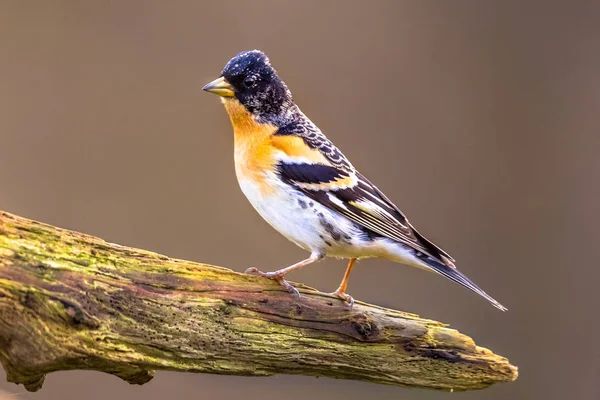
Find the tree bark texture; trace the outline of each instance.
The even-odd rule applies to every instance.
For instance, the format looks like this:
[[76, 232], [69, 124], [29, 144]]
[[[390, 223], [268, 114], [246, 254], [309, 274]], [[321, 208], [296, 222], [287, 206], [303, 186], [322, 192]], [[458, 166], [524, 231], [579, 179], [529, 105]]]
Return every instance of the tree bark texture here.
[[101, 371], [116, 375], [130, 383], [143, 384], [152, 378], [153, 370], [164, 370], [254, 376], [293, 374], [339, 378], [410, 387], [449, 390], [481, 389], [495, 383], [514, 381], [518, 370], [504, 358], [476, 345], [471, 338], [439, 322], [420, 318], [416, 315], [357, 302], [352, 310], [337, 298], [302, 285], [294, 285], [302, 292], [300, 301], [269, 279], [237, 273], [225, 268], [175, 259], [147, 251], [112, 244], [95, 237], [47, 225], [0, 211], [0, 357], [9, 381], [22, 384], [30, 391], [40, 390], [46, 374], [55, 371], [82, 369]]

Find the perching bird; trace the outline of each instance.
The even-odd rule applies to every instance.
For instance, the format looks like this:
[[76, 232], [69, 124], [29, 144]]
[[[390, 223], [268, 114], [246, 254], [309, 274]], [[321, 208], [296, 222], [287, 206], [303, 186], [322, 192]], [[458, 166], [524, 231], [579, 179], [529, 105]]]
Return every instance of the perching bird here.
[[327, 257], [346, 258], [350, 260], [340, 286], [333, 294], [353, 305], [354, 299], [346, 293], [349, 276], [356, 260], [360, 258], [378, 257], [438, 273], [482, 296], [503, 312], [505, 307], [488, 295], [455, 267], [453, 258], [414, 229], [405, 216], [380, 190], [355, 169], [344, 155], [296, 105], [288, 88], [278, 76], [265, 54], [257, 50], [239, 53], [227, 63], [219, 78], [204, 86], [203, 90], [219, 95], [229, 115], [234, 130], [235, 170], [242, 191], [259, 214], [287, 239], [311, 253], [309, 258], [273, 272], [262, 272], [252, 267], [245, 271], [275, 280], [292, 293], [300, 293], [283, 278], [290, 272]]

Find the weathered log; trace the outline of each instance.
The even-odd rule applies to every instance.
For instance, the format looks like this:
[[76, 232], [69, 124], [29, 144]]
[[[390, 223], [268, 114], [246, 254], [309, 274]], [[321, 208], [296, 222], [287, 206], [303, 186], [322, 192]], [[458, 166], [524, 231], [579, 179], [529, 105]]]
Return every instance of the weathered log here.
[[130, 383], [143, 384], [151, 379], [153, 370], [165, 370], [254, 376], [294, 374], [350, 379], [401, 386], [449, 390], [481, 389], [495, 383], [514, 381], [518, 370], [504, 358], [476, 345], [471, 338], [438, 322], [420, 318], [416, 315], [357, 302], [352, 310], [337, 298], [302, 285], [297, 285], [302, 295], [300, 301], [270, 280], [238, 273], [224, 268], [174, 259], [154, 253], [109, 243], [98, 238], [36, 222], [0, 211], [0, 357], [9, 381], [24, 384], [29, 391], [40, 390], [46, 374], [55, 371], [82, 369], [101, 371], [116, 375]]

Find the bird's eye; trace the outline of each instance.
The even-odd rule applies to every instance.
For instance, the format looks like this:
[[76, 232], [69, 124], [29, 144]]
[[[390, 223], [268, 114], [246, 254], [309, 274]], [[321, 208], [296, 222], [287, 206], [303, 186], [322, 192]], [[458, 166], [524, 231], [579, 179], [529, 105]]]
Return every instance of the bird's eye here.
[[248, 88], [250, 88], [254, 86], [257, 80], [255, 76], [249, 76], [244, 79], [243, 84]]

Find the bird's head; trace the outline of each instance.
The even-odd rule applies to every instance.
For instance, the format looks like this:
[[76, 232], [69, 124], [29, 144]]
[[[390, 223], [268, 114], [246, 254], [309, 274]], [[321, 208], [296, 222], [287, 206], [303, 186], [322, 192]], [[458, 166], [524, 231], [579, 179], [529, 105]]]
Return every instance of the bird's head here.
[[257, 121], [274, 123], [285, 115], [286, 111], [294, 105], [291, 94], [284, 82], [279, 78], [275, 70], [271, 65], [267, 56], [259, 50], [252, 50], [239, 53], [228, 62], [218, 78], [204, 86], [203, 90], [220, 96], [225, 104], [229, 102], [239, 102]]

